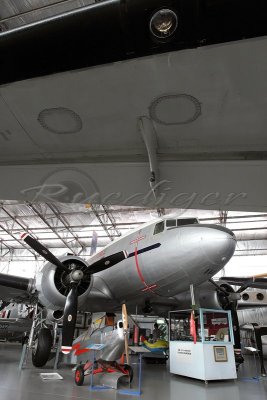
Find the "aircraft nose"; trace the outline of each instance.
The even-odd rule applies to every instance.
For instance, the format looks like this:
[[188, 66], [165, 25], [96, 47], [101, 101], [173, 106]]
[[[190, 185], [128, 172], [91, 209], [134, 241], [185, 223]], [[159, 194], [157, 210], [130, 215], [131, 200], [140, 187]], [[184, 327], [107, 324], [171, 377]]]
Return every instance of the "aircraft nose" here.
[[235, 236], [233, 232], [227, 228], [221, 226], [213, 225], [207, 226], [202, 226], [203, 232], [201, 235], [201, 249], [204, 255], [208, 262], [214, 265], [221, 266], [221, 268], [228, 262], [234, 253], [236, 245], [236, 240]]

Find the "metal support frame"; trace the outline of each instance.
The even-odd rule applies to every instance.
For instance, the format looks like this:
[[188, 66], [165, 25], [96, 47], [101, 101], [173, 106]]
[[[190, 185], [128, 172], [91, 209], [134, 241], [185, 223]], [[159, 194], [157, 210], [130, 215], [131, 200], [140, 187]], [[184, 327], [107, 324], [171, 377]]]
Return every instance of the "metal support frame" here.
[[79, 245], [80, 245], [81, 249], [79, 253], [79, 254], [84, 250], [85, 246], [79, 239], [79, 238], [73, 231], [71, 227], [67, 224], [65, 219], [64, 216], [60, 215], [60, 213], [55, 204], [51, 205], [53, 204], [46, 203], [46, 204], [52, 211], [58, 219], [59, 219], [66, 229], [72, 236]]
[[[54, 229], [54, 228], [47, 220], [37, 208], [36, 206], [29, 202], [26, 202], [26, 203], [34, 212], [46, 225], [62, 242], [66, 248], [68, 248], [73, 254], [77, 254], [76, 253], [73, 248], [71, 248], [68, 242], [58, 234], [58, 231]], [[55, 217], [56, 219], [56, 215], [54, 215]]]
[[[17, 238], [12, 232], [9, 228], [4, 228], [1, 223], [0, 226], [0, 227], [14, 239], [24, 248], [27, 249], [37, 260], [37, 256], [36, 253], [27, 246], [24, 243], [24, 242]], [[21, 222], [17, 220], [17, 218], [10, 213], [4, 206], [2, 202], [1, 206], [1, 210], [5, 212], [5, 213], [10, 219], [13, 223], [13, 229], [15, 224], [16, 224], [25, 231], [29, 231], [27, 226], [24, 226]], [[12, 258], [14, 251], [14, 249], [9, 247], [4, 241], [0, 241], [10, 250], [11, 255], [11, 259]], [[37, 238], [35, 234], [31, 232], [31, 235], [33, 235], [33, 237]], [[6, 221], [6, 225], [8, 225], [8, 221]], [[4, 257], [7, 253], [3, 256]]]
[[[54, 364], [54, 369], [58, 369], [59, 359], [60, 352], [62, 343], [62, 332], [61, 328], [59, 331], [58, 325], [59, 324], [55, 323], [54, 328], [54, 337], [53, 348], [56, 348], [56, 352]], [[58, 342], [56, 345], [56, 339], [58, 334], [58, 330], [59, 332]]]
[[[0, 223], [0, 228], [15, 240], [15, 241], [19, 242], [22, 247], [27, 250], [35, 257], [36, 255], [34, 251], [30, 249], [29, 248], [29, 247], [22, 242], [18, 240], [18, 238], [14, 235], [10, 229], [4, 227], [3, 224]], [[4, 242], [5, 241], [1, 242], [4, 243]]]
[[[106, 233], [112, 242], [113, 241], [115, 236], [116, 237], [120, 237], [121, 233], [118, 228], [117, 228], [115, 219], [108, 205], [102, 205], [90, 204], [86, 207], [91, 209], [95, 215], [103, 229]], [[111, 223], [110, 224], [110, 228], [107, 228], [107, 222]]]

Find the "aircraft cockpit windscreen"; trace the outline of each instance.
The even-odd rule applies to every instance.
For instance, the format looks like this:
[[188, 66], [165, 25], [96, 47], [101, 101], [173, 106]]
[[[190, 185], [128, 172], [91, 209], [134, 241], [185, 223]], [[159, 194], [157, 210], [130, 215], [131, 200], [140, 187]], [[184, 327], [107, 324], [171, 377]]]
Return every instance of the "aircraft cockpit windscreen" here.
[[164, 221], [162, 221], [158, 222], [155, 226], [153, 235], [154, 234], [155, 235], [160, 233], [164, 231]]
[[158, 222], [155, 226], [154, 231], [154, 235], [158, 234], [164, 231], [164, 228], [169, 229], [179, 226], [190, 225], [195, 224], [199, 224], [199, 222], [197, 218], [182, 218], [180, 219], [166, 219], [168, 220]]
[[199, 224], [199, 222], [197, 218], [184, 218], [180, 219], [177, 219], [177, 226], [190, 225], [195, 224]]
[[171, 227], [175, 227], [177, 226], [176, 219], [168, 219], [170, 220], [166, 220], [166, 226], [167, 228]]

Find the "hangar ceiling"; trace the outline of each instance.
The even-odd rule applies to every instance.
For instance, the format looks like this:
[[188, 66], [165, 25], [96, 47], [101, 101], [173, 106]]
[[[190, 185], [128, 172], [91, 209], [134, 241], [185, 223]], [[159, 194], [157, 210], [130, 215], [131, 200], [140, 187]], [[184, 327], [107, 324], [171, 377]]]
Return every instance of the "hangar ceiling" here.
[[97, 0], [1, 0], [0, 19], [0, 29], [3, 31], [14, 29], [20, 26], [38, 21], [56, 15], [92, 4], [97, 2]]

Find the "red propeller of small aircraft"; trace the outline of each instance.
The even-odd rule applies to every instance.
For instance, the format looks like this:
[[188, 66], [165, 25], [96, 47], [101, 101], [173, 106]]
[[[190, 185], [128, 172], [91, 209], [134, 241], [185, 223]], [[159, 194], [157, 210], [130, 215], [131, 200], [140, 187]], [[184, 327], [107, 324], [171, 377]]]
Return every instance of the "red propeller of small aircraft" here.
[[70, 289], [66, 299], [63, 316], [62, 339], [62, 352], [67, 354], [71, 351], [76, 321], [78, 306], [78, 285], [84, 280], [88, 279], [88, 276], [102, 271], [109, 268], [127, 258], [127, 254], [126, 251], [122, 251], [103, 258], [88, 266], [88, 268], [84, 271], [75, 268], [71, 270], [66, 266], [45, 247], [27, 233], [23, 233], [21, 237], [29, 246], [48, 261], [68, 274], [65, 280], [66, 284]]

